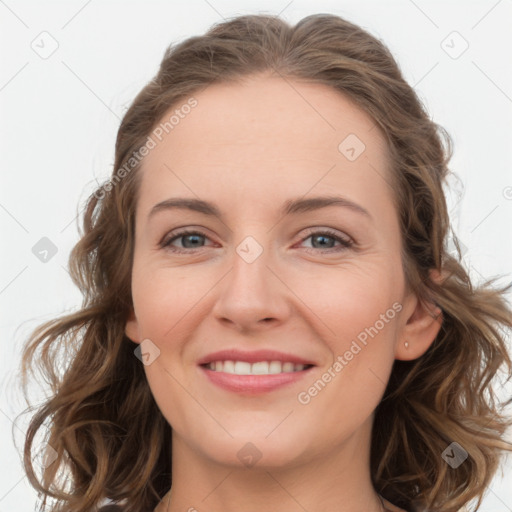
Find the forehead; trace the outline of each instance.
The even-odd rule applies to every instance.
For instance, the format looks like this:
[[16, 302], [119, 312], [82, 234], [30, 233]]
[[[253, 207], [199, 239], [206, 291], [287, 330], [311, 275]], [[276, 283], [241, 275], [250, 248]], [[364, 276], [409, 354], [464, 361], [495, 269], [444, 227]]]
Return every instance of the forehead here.
[[[230, 144], [248, 142], [256, 142], [265, 134], [271, 133], [277, 136], [273, 146], [279, 148], [281, 142], [308, 142], [307, 148], [324, 149], [337, 149], [337, 142], [344, 135], [354, 133], [367, 145], [379, 146], [382, 151], [386, 150], [385, 140], [372, 119], [346, 95], [324, 84], [300, 81], [296, 79], [259, 75], [253, 75], [240, 82], [216, 83], [193, 95], [197, 105], [192, 108], [187, 106], [187, 98], [171, 107], [161, 120], [161, 129], [157, 142], [168, 142], [177, 146], [190, 143], [191, 130], [196, 138], [196, 150], [201, 140]], [[172, 118], [172, 124], [164, 124]]]
[[209, 190], [252, 190], [254, 194], [275, 195], [277, 189], [287, 189], [286, 196], [304, 195], [313, 187], [325, 190], [346, 186], [358, 195], [371, 178], [389, 183], [388, 170], [388, 149], [384, 137], [369, 115], [343, 94], [324, 84], [305, 82], [287, 78], [256, 75], [246, 79], [241, 83], [223, 83], [213, 84], [193, 95], [195, 106], [186, 98], [176, 104], [165, 114], [152, 134], [155, 146], [143, 160], [142, 167], [141, 197], [150, 194], [155, 201], [171, 189], [198, 196]]

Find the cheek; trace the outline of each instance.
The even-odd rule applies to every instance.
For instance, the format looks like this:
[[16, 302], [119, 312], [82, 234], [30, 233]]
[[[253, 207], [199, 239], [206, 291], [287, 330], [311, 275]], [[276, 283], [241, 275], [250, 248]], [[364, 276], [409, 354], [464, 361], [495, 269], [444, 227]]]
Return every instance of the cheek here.
[[394, 349], [399, 316], [402, 309], [400, 290], [400, 276], [393, 274], [392, 269], [382, 261], [363, 268], [346, 268], [339, 272], [334, 272], [329, 279], [318, 279], [317, 287], [307, 286], [298, 289], [311, 311], [308, 317], [308, 323], [316, 328], [316, 335], [330, 351], [330, 359], [323, 361], [324, 371], [315, 382], [305, 383], [303, 399], [300, 403], [317, 401], [315, 407], [328, 408], [334, 422], [344, 410], [350, 410], [357, 416], [359, 411], [362, 418], [376, 406], [385, 389], [394, 360]]
[[330, 269], [327, 273], [325, 268], [308, 272], [308, 278], [296, 279], [293, 285], [294, 292], [307, 306], [311, 312], [309, 316], [316, 325], [321, 325], [325, 340], [331, 340], [332, 346], [342, 349], [348, 340], [355, 339], [359, 334], [362, 341], [371, 335], [368, 330], [375, 335], [377, 330], [379, 335], [387, 336], [395, 324], [400, 306], [395, 304], [401, 299], [401, 277], [394, 272], [389, 262], [375, 260], [374, 262], [362, 264], [354, 263]]
[[180, 431], [185, 430], [184, 425], [191, 425], [190, 415], [200, 417], [201, 411], [194, 409], [194, 403], [183, 389], [192, 389], [194, 375], [183, 366], [182, 353], [187, 340], [194, 329], [193, 316], [194, 306], [207, 291], [201, 285], [201, 279], [183, 277], [184, 271], [177, 269], [153, 268], [151, 264], [142, 264], [134, 269], [132, 288], [134, 306], [141, 339], [150, 339], [160, 351], [151, 364], [144, 366], [146, 377], [154, 399], [169, 424]]
[[176, 331], [180, 329], [182, 323], [186, 324], [186, 318], [213, 284], [208, 285], [208, 280], [200, 277], [204, 274], [193, 270], [188, 277], [186, 271], [179, 269], [153, 268], [149, 265], [136, 270], [133, 277], [132, 289], [134, 306], [140, 332], [143, 337], [162, 341], [170, 336], [176, 337]]
[[310, 293], [308, 304], [315, 313], [309, 318], [314, 318], [318, 336], [329, 350], [331, 359], [325, 361], [321, 372], [303, 386], [297, 399], [303, 420], [321, 415], [323, 424], [328, 425], [334, 435], [342, 439], [370, 416], [380, 401], [385, 390], [393, 364], [397, 321], [402, 308], [398, 293], [385, 273], [369, 273], [364, 276], [347, 272], [337, 279], [330, 280], [329, 285], [316, 287], [314, 295]]

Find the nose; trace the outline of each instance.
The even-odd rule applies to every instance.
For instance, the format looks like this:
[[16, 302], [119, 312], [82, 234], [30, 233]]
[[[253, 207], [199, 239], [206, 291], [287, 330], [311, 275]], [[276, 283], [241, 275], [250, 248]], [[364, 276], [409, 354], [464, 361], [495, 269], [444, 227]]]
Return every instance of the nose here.
[[291, 305], [290, 298], [293, 295], [283, 281], [283, 277], [279, 275], [278, 265], [272, 262], [267, 250], [263, 251], [253, 262], [236, 253], [234, 255], [232, 268], [216, 287], [217, 297], [213, 310], [215, 318], [220, 322], [242, 331], [256, 330], [282, 324], [290, 314]]

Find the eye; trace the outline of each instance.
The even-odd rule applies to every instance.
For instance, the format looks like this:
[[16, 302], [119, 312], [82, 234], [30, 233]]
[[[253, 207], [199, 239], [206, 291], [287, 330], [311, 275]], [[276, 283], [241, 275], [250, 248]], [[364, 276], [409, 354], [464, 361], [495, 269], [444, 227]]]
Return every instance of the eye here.
[[[201, 248], [200, 241], [201, 243], [201, 239], [205, 239], [208, 237], [199, 231], [185, 230], [174, 234], [171, 238], [165, 239], [161, 242], [160, 246], [163, 248], [166, 248], [174, 252], [182, 253], [189, 252], [187, 249]], [[177, 240], [182, 238], [182, 247], [175, 247], [172, 243]]]
[[[349, 237], [344, 238], [335, 232], [328, 229], [325, 229], [320, 231], [311, 231], [308, 236], [302, 239], [301, 243], [311, 238], [313, 247], [315, 244], [319, 247], [308, 248], [308, 252], [312, 250], [315, 252], [319, 249], [327, 249], [320, 252], [339, 252], [353, 247], [354, 243]], [[333, 247], [329, 239], [340, 244], [337, 248]]]
[[[302, 238], [301, 242], [311, 239], [313, 245], [318, 245], [318, 247], [306, 248], [307, 252], [339, 252], [353, 247], [354, 243], [349, 237], [343, 238], [334, 231], [327, 229], [316, 231], [311, 231], [306, 237]], [[202, 247], [201, 241], [208, 239], [207, 235], [199, 231], [189, 230], [185, 230], [180, 232], [171, 233], [171, 237], [163, 240], [159, 245], [161, 247], [176, 253], [188, 253]], [[181, 239], [181, 247], [175, 247], [174, 242]], [[332, 247], [332, 243], [328, 241], [338, 242], [338, 247]]]

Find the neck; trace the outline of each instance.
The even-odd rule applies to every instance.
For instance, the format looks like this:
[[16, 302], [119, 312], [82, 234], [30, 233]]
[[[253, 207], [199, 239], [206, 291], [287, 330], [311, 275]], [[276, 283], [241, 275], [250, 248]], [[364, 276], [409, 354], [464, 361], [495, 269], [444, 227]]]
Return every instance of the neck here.
[[360, 430], [336, 448], [312, 458], [304, 454], [288, 464], [264, 465], [257, 464], [250, 468], [219, 463], [203, 456], [187, 444], [173, 432], [173, 474], [172, 489], [154, 512], [192, 512], [204, 509], [214, 512], [232, 512], [242, 510], [246, 512], [259, 512], [270, 507], [274, 512], [288, 512], [292, 509], [313, 511], [362, 512], [383, 512], [382, 502], [372, 486], [369, 468], [369, 453], [371, 426], [370, 422], [362, 426]]

